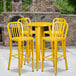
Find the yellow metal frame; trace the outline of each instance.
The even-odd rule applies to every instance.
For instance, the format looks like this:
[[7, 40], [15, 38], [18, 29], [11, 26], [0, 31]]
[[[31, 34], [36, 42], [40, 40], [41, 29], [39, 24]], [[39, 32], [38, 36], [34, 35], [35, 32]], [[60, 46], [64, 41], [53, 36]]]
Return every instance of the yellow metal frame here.
[[[31, 23], [31, 22], [30, 18], [19, 18], [17, 22], [21, 22], [23, 26], [23, 35], [25, 36], [26, 35], [28, 37], [33, 35], [31, 34], [35, 34], [35, 31], [32, 31], [32, 30], [31, 26], [30, 29], [27, 25], [27, 23]], [[29, 64], [29, 59], [31, 52], [31, 47], [29, 44], [29, 41], [27, 41], [27, 47], [26, 45], [27, 54], [28, 58], [27, 61]], [[30, 46], [30, 52], [29, 50], [29, 46]]]
[[42, 44], [41, 40], [42, 42], [42, 37], [44, 36], [43, 31], [44, 33], [44, 28], [43, 30], [44, 26], [48, 26], [49, 27], [50, 26], [51, 28], [52, 24], [51, 22], [33, 22], [31, 23], [26, 24], [30, 27], [33, 27], [34, 25], [35, 29], [35, 37], [36, 43], [35, 41], [36, 47], [36, 69], [38, 72], [39, 66], [40, 55], [40, 53], [41, 55], [40, 50]]
[[[32, 51], [32, 71], [34, 71], [34, 42], [33, 37], [24, 37], [23, 34], [23, 28], [22, 23], [18, 22], [10, 22], [7, 24], [7, 28], [10, 40], [10, 53], [9, 57], [8, 70], [10, 69], [11, 57], [14, 57], [17, 58], [16, 56], [17, 56], [17, 54], [15, 55], [12, 55], [12, 41], [17, 41], [18, 43], [18, 62], [19, 72], [19, 76], [21, 73], [21, 68], [23, 65], [23, 60], [27, 61], [26, 60], [26, 58], [23, 58], [24, 54], [24, 41], [29, 41], [30, 40], [32, 47], [31, 45]], [[22, 56], [21, 53], [21, 42], [22, 44]]]
[[[54, 24], [56, 22], [65, 22], [67, 21], [63, 18], [54, 18], [52, 23]], [[50, 34], [50, 35], [52, 34], [48, 31], [44, 31], [44, 34]], [[52, 50], [50, 48], [50, 47], [51, 46], [48, 47], [44, 49]], [[58, 49], [62, 48], [60, 47], [62, 46], [58, 46]], [[51, 30], [51, 29], [50, 28], [50, 30]]]
[[65, 22], [67, 21], [63, 18], [54, 18], [53, 21], [53, 23], [58, 22]]
[[21, 22], [23, 26], [24, 35], [28, 35], [29, 34], [29, 30], [31, 31], [30, 32], [31, 36], [33, 34], [35, 34], [35, 30], [34, 32], [31, 27], [30, 29], [29, 28], [27, 25], [27, 23], [31, 23], [31, 22], [30, 18], [20, 18], [19, 17], [18, 22]]
[[[52, 54], [49, 55], [44, 57], [44, 58], [48, 59], [53, 60], [53, 58], [48, 58], [52, 56]], [[57, 59], [63, 57], [65, 55], [57, 54]]]
[[[53, 60], [53, 66], [55, 66], [55, 74], [57, 74], [57, 58], [64, 57], [65, 61], [66, 70], [67, 69], [68, 69], [66, 55], [66, 49], [65, 51], [66, 47], [65, 46], [67, 33], [68, 29], [68, 23], [64, 22], [55, 22], [52, 26], [54, 27], [51, 28], [50, 26], [49, 29], [50, 34], [51, 33], [50, 37], [43, 37], [41, 49], [42, 54], [41, 63], [41, 71], [43, 71], [43, 62], [44, 58], [51, 59]], [[44, 54], [44, 41], [47, 40], [51, 41], [52, 54], [52, 58], [47, 58], [50, 56], [45, 57]], [[58, 53], [57, 55], [57, 51], [58, 47], [57, 49], [58, 45], [58, 41], [61, 41], [62, 43], [63, 55], [58, 54], [61, 56], [57, 57]], [[51, 31], [50, 28], [52, 29]], [[54, 45], [54, 46], [53, 47], [53, 45]]]

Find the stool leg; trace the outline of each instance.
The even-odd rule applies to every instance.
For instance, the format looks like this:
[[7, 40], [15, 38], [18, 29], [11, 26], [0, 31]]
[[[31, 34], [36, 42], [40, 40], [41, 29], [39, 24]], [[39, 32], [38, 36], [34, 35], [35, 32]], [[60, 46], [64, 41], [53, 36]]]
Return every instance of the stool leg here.
[[66, 50], [65, 45], [65, 41], [62, 41], [62, 46], [64, 58], [65, 59], [65, 63], [66, 71], [68, 69], [66, 56]]
[[9, 60], [8, 67], [8, 71], [10, 68], [11, 59], [12, 53], [12, 41], [10, 39], [10, 51]]
[[27, 56], [27, 61], [29, 64], [29, 40], [27, 40], [26, 47], [26, 51], [24, 63], [24, 66], [26, 62], [26, 58]]
[[23, 62], [24, 50], [24, 40], [22, 43], [22, 53], [21, 64], [21, 68], [23, 66]]
[[21, 75], [21, 41], [18, 41], [18, 63], [19, 71], [19, 75]]
[[24, 66], [26, 63], [26, 59], [27, 55], [26, 57], [27, 52], [26, 51], [25, 55]]
[[55, 51], [54, 49], [55, 54], [54, 52], [55, 58], [55, 76], [57, 73], [57, 41], [55, 41], [54, 46]]
[[28, 54], [27, 59], [27, 63], [29, 63], [29, 40], [27, 40], [27, 50], [26, 48], [27, 52], [27, 56]]
[[53, 42], [54, 41], [51, 41], [51, 45], [52, 51], [52, 56], [53, 66], [55, 66], [54, 61], [54, 50], [53, 45], [54, 47]]
[[32, 52], [32, 71], [34, 71], [34, 40], [31, 40]]
[[[32, 48], [31, 44], [31, 40], [29, 45], [30, 47], [29, 54], [29, 58], [31, 55], [31, 50]], [[32, 34], [31, 27], [29, 27], [29, 36], [33, 37], [32, 36]]]
[[30, 43], [30, 47], [29, 54], [29, 58], [31, 55], [31, 50], [32, 48], [31, 44], [31, 40]]
[[44, 49], [44, 43], [43, 45], [44, 41], [45, 40], [42, 40], [41, 49], [41, 55], [42, 53], [41, 60], [41, 71], [43, 71], [43, 65], [44, 53], [43, 55], [44, 51], [43, 53]]
[[28, 47], [26, 42], [26, 51], [25, 55], [24, 66], [26, 64], [26, 60], [28, 57]]
[[[43, 47], [44, 45], [43, 50], [44, 50], [43, 53], [43, 58], [45, 55], [45, 49], [44, 51], [45, 47], [45, 41], [43, 41]], [[43, 60], [45, 59], [44, 57]]]

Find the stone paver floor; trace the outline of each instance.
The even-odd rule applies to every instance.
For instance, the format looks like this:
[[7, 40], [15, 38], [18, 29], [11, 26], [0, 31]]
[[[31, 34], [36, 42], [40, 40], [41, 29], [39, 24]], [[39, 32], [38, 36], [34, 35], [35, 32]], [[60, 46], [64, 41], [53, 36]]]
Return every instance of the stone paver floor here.
[[[66, 50], [67, 56], [68, 66], [68, 70], [65, 70], [65, 63], [63, 58], [58, 59], [58, 63], [57, 67], [58, 73], [57, 71], [57, 76], [76, 76], [76, 46], [67, 46]], [[0, 76], [19, 76], [18, 73], [18, 60], [14, 58], [12, 58], [11, 68], [12, 69], [8, 70], [8, 65], [9, 53], [9, 49], [11, 48], [8, 47], [0, 46]], [[30, 63], [29, 63], [25, 65], [24, 64], [21, 70], [22, 73], [21, 76], [55, 76], [54, 73], [54, 69], [52, 65], [52, 61], [50, 60], [45, 60], [44, 63], [44, 70], [45, 71], [41, 72], [41, 63], [39, 63], [39, 71], [36, 71], [36, 57], [35, 58], [35, 70], [33, 73], [32, 70], [32, 62], [30, 58]], [[13, 49], [13, 53], [17, 53], [17, 47], [14, 47]], [[46, 55], [52, 52], [50, 52], [50, 51], [46, 50]], [[62, 53], [61, 48], [58, 52], [58, 53]]]

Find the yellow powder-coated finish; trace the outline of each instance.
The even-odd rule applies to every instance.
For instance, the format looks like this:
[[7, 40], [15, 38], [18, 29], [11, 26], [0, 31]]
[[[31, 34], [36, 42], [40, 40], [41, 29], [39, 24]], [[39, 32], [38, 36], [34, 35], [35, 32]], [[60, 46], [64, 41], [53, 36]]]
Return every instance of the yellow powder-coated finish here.
[[52, 23], [48, 22], [33, 22], [26, 24], [30, 27], [33, 27], [34, 25], [35, 29], [35, 34], [36, 46], [36, 69], [38, 72], [39, 65], [40, 53], [40, 46], [42, 45], [42, 41], [41, 43], [42, 39], [43, 35], [44, 37], [43, 31], [44, 33], [44, 29], [43, 28], [47, 26], [51, 27], [52, 25]]
[[63, 18], [54, 18], [53, 21], [53, 23], [58, 22], [65, 22], [67, 21]]
[[[52, 22], [54, 24], [56, 22], [65, 22], [67, 21], [63, 18], [54, 18]], [[50, 34], [50, 32], [48, 31], [44, 31], [44, 34]], [[46, 48], [44, 49], [49, 49], [50, 47]], [[60, 48], [62, 47], [57, 47]], [[51, 49], [50, 48], [50, 50], [51, 50]]]
[[[54, 18], [52, 23], [59, 22], [65, 22], [67, 21], [63, 18]], [[49, 34], [49, 31], [44, 31], [45, 34]]]
[[[18, 42], [18, 67], [19, 67], [19, 76], [21, 74], [21, 67], [23, 65], [23, 60], [26, 60], [23, 57], [24, 56], [24, 41], [27, 41], [30, 40], [31, 43], [32, 43], [31, 45], [32, 45], [32, 71], [34, 71], [34, 40], [33, 40], [33, 37], [27, 37], [27, 36], [25, 37], [23, 36], [23, 26], [22, 26], [22, 23], [19, 22], [10, 22], [7, 24], [7, 30], [8, 30], [9, 38], [10, 38], [10, 55], [9, 55], [8, 71], [10, 69], [11, 57], [16, 57], [17, 58], [16, 55], [12, 55], [12, 41], [17, 41]], [[22, 43], [22, 55], [21, 55], [21, 43]], [[22, 56], [22, 57], [21, 57]]]
[[[32, 28], [29, 28], [27, 25], [27, 23], [31, 23], [31, 22], [30, 18], [20, 18], [19, 17], [18, 22], [21, 22], [23, 26], [23, 32], [24, 30], [23, 34], [24, 36], [27, 35], [27, 37], [32, 36], [32, 34], [35, 34], [35, 31], [32, 31]], [[30, 50], [31, 50], [31, 46], [29, 44], [29, 40], [28, 39], [26, 49], [27, 53], [26, 56], [28, 56], [27, 62], [29, 63], [29, 59], [31, 51], [30, 52], [29, 50], [29, 46], [30, 46]], [[30, 30], [30, 34], [29, 32]], [[24, 63], [25, 65], [25, 62]]]
[[[54, 46], [55, 47], [51, 47], [53, 46], [51, 43], [52, 46], [50, 47], [54, 48], [52, 49], [53, 51], [52, 55], [53, 54], [52, 56], [53, 64], [55, 67], [55, 74], [57, 74], [57, 58], [59, 58], [63, 56], [65, 60], [65, 65], [67, 70], [68, 69], [67, 65], [66, 54], [66, 49], [65, 51], [66, 47], [65, 49], [66, 38], [68, 29], [68, 23], [64, 22], [56, 22], [52, 25], [52, 29], [50, 26], [49, 28], [50, 36], [48, 37], [44, 37], [42, 38], [42, 42], [41, 46], [42, 44], [41, 48], [42, 47], [41, 51], [42, 49], [42, 54], [41, 65], [41, 69], [43, 72], [43, 58], [45, 58], [47, 57], [44, 57], [43, 53], [44, 51], [44, 46], [43, 42], [46, 40], [48, 40], [54, 43]], [[57, 49], [58, 45], [58, 41], [61, 41], [62, 43], [63, 55], [60, 55], [60, 57], [57, 57], [57, 51], [58, 47]], [[50, 30], [50, 28], [51, 28], [51, 29]], [[54, 57], [54, 58], [53, 59], [53, 57]]]
[[29, 30], [31, 31], [30, 34], [35, 34], [35, 30], [34, 32], [31, 27], [30, 30], [29, 27], [28, 28], [27, 23], [31, 23], [31, 22], [30, 18], [20, 18], [19, 17], [18, 22], [21, 22], [23, 26], [24, 35], [28, 35], [29, 34]]
[[33, 22], [26, 24], [29, 26], [41, 27], [43, 27], [52, 25], [52, 23], [50, 22]]

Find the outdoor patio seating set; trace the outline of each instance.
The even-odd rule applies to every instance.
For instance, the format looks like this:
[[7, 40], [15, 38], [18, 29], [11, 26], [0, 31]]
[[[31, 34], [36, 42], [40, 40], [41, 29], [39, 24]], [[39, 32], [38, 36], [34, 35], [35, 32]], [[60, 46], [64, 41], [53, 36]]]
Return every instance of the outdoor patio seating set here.
[[[66, 69], [68, 69], [66, 55], [66, 38], [68, 30], [68, 24], [64, 18], [57, 18], [53, 19], [53, 20], [52, 24], [51, 22], [30, 22], [32, 21], [28, 18], [21, 18], [16, 22], [10, 22], [7, 24], [7, 28], [10, 40], [10, 53], [9, 57], [8, 70], [10, 69], [11, 57], [19, 58], [18, 59], [18, 65], [19, 71], [19, 75], [21, 75], [21, 68], [23, 65], [23, 61], [25, 65], [26, 63], [26, 59], [29, 64], [29, 59], [32, 58], [32, 67], [32, 71], [34, 71], [34, 53], [35, 55], [34, 50], [34, 37], [33, 39], [32, 34], [35, 34], [35, 43], [36, 49], [35, 47], [36, 51], [36, 69], [38, 72], [39, 66], [39, 61], [41, 61], [41, 71], [43, 71], [43, 63], [45, 59], [51, 59], [53, 63], [53, 67], [55, 67], [55, 74], [57, 74], [57, 59], [61, 57], [64, 57]], [[51, 47], [50, 45], [52, 53], [53, 54], [51, 54], [47, 56], [45, 56], [46, 52], [45, 54], [45, 41], [47, 40], [51, 42]], [[12, 42], [14, 41], [18, 42], [18, 54], [14, 55], [12, 55]], [[58, 47], [62, 48], [63, 54], [64, 55], [60, 54], [57, 54]], [[44, 27], [48, 27], [49, 29], [48, 31], [44, 31]], [[61, 41], [62, 45], [60, 46], [58, 46], [58, 42]], [[26, 51], [24, 51], [25, 47], [24, 43], [26, 40]], [[35, 30], [32, 30], [32, 27], [35, 27]], [[49, 34], [49, 36], [46, 36], [46, 34]], [[53, 58], [48, 58], [51, 57]], [[32, 53], [32, 57], [31, 56]]]

